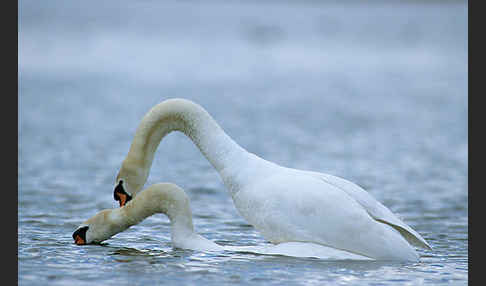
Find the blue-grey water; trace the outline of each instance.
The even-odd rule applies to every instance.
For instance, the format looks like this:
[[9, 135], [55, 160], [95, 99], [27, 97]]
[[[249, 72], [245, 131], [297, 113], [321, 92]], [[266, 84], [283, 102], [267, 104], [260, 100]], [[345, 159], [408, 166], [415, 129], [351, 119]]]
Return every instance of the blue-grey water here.
[[[463, 285], [468, 284], [468, 70], [467, 1], [352, 1], [345, 5], [339, 2], [297, 1], [44, 1], [19, 1], [19, 26], [18, 281], [20, 285], [210, 285], [218, 284], [269, 285], [295, 284], [312, 285]], [[432, 251], [418, 250], [422, 258], [416, 263], [330, 261], [226, 252], [217, 254], [171, 248], [169, 221], [164, 215], [155, 215], [100, 245], [76, 246], [70, 235], [81, 222], [103, 209], [117, 207], [112, 194], [115, 177], [140, 119], [154, 105], [170, 97], [182, 97], [196, 101], [207, 109], [235, 141], [248, 150], [266, 159], [285, 166], [334, 174], [359, 184], [421, 234], [433, 247]], [[237, 212], [217, 173], [188, 138], [180, 133], [172, 133], [160, 144], [147, 185], [163, 181], [176, 183], [185, 189], [190, 197], [196, 231], [222, 245], [259, 245], [267, 243]]]

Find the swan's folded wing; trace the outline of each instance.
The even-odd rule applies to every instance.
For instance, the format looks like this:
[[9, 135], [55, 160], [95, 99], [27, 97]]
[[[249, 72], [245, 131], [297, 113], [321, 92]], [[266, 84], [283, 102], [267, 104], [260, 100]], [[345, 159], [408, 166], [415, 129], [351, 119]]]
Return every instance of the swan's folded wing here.
[[320, 178], [326, 182], [342, 190], [357, 201], [360, 204], [364, 207], [371, 217], [378, 221], [389, 225], [393, 227], [402, 234], [403, 237], [410, 243], [415, 246], [427, 249], [431, 249], [431, 246], [427, 243], [423, 237], [401, 220], [386, 207], [375, 199], [366, 191], [357, 185], [351, 182], [341, 178], [327, 174], [315, 172], [307, 171], [305, 172], [309, 174]]

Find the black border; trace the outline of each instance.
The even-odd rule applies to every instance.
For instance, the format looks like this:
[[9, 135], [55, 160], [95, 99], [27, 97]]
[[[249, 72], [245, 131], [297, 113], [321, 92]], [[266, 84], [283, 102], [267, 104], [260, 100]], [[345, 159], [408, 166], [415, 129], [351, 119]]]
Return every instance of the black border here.
[[[6, 160], [2, 164], [2, 179], [7, 179], [7, 185], [3, 184], [2, 196], [1, 203], [2, 209], [9, 213], [3, 215], [3, 222], [8, 222], [8, 232], [4, 229], [2, 237], [2, 244], [6, 247], [2, 248], [7, 252], [9, 259], [15, 259], [17, 263], [2, 263], [6, 268], [3, 272], [9, 281], [12, 280], [17, 282], [6, 283], [12, 285], [18, 284], [18, 199], [19, 186], [18, 181], [19, 137], [18, 133], [19, 125], [19, 104], [20, 98], [18, 86], [19, 82], [18, 62], [19, 2], [9, 1], [3, 2], [2, 17], [3, 31], [2, 35], [5, 37], [3, 43], [3, 54], [6, 59], [4, 67], [8, 70], [3, 75], [4, 88], [2, 98], [5, 103], [2, 114], [3, 130], [9, 131], [3, 134], [2, 139], [3, 155]], [[12, 150], [17, 150], [17, 157], [13, 151]]]

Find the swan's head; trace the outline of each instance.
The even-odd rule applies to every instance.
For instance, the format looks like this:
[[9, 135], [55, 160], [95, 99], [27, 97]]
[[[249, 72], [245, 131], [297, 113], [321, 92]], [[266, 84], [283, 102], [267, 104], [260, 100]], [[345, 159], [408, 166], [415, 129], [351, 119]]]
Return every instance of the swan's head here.
[[101, 211], [91, 218], [82, 223], [74, 232], [72, 236], [74, 241], [77, 245], [96, 244], [108, 239], [117, 233], [123, 230], [121, 225], [114, 223], [113, 214], [114, 210], [110, 209], [106, 209]]
[[143, 168], [138, 166], [141, 165], [135, 160], [128, 158], [126, 158], [123, 163], [119, 172], [116, 178], [116, 184], [114, 190], [114, 199], [119, 202], [121, 208], [132, 199], [135, 197], [135, 196], [141, 189], [145, 183], [148, 175], [147, 171]]

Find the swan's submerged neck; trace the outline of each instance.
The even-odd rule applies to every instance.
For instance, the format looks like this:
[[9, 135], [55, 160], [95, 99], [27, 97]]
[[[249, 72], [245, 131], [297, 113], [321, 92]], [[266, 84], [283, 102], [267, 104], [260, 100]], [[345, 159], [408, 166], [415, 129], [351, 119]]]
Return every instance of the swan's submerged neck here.
[[116, 182], [123, 178], [132, 186], [128, 186], [129, 192], [136, 193], [142, 188], [148, 176], [157, 147], [163, 138], [169, 133], [173, 131], [180, 131], [190, 138], [216, 170], [220, 173], [227, 168], [233, 163], [246, 158], [248, 153], [228, 136], [205, 109], [191, 101], [180, 99], [171, 99], [163, 102], [153, 107], [145, 116], [137, 129], [128, 154], [124, 161]]

